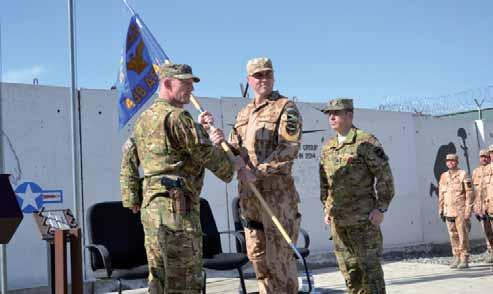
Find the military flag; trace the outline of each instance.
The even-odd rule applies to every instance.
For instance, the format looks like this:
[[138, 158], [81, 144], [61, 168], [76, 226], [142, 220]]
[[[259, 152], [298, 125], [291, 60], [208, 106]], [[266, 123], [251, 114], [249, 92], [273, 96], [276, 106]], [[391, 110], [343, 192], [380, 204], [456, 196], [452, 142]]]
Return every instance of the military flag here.
[[129, 24], [123, 51], [120, 61], [120, 68], [118, 76], [117, 86], [119, 98], [118, 100], [119, 112], [119, 128], [124, 127], [128, 121], [132, 118], [157, 90], [159, 85], [159, 65], [170, 60], [164, 52], [142, 20], [127, 4], [132, 14]]

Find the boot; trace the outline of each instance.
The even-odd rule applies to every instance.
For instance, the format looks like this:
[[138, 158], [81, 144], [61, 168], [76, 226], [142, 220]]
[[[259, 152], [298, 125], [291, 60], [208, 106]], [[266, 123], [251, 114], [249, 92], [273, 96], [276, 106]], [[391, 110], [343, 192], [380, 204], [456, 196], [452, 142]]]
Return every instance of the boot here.
[[487, 256], [484, 261], [487, 263], [493, 263], [493, 252], [491, 251], [489, 251]]
[[458, 256], [454, 256], [452, 262], [450, 264], [450, 268], [454, 269], [457, 268], [458, 265], [460, 261], [459, 262], [459, 258]]
[[465, 269], [469, 268], [469, 256], [466, 256], [462, 255], [459, 263], [457, 267], [457, 269]]

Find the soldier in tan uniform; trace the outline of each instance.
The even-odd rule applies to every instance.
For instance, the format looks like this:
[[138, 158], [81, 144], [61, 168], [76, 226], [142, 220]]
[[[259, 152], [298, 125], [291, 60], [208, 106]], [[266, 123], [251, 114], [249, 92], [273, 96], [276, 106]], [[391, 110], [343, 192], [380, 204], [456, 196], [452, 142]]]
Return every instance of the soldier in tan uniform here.
[[[255, 185], [259, 190], [272, 210], [293, 240], [297, 240], [301, 216], [298, 211], [299, 196], [295, 188], [292, 172], [293, 161], [297, 158], [300, 142], [302, 122], [300, 114], [294, 102], [290, 101], [273, 89], [274, 81], [274, 73], [271, 60], [267, 58], [254, 58], [247, 63], [248, 82], [255, 96], [254, 100], [245, 107], [238, 113], [233, 130], [230, 135], [229, 143], [234, 152], [241, 155], [256, 178]], [[272, 222], [270, 216], [265, 213], [257, 199], [244, 181], [239, 181], [240, 208], [244, 222], [248, 256], [253, 265], [258, 282], [260, 293], [298, 293], [298, 285], [296, 263], [292, 250]]]
[[471, 180], [465, 171], [458, 169], [458, 156], [455, 154], [446, 154], [446, 165], [450, 169], [442, 174], [439, 183], [439, 213], [442, 218], [445, 218], [451, 242], [452, 251], [454, 258], [450, 266], [452, 268], [468, 268], [469, 260], [469, 232], [471, 227], [470, 218], [472, 212], [474, 197]]
[[[482, 189], [480, 195], [476, 192], [475, 206], [474, 211], [483, 228], [485, 235], [487, 246], [487, 256], [484, 261], [488, 263], [493, 263], [493, 165], [490, 163], [493, 156], [493, 145], [491, 145], [488, 150], [482, 150], [480, 156], [480, 162], [481, 166], [476, 169], [482, 168], [482, 176], [480, 181]], [[476, 181], [474, 181], [475, 189], [476, 187]]]
[[475, 195], [474, 206], [474, 212], [484, 231], [487, 247], [487, 251], [488, 255], [485, 261], [489, 263], [493, 263], [493, 236], [492, 223], [490, 217], [486, 208], [487, 204], [488, 194], [492, 192], [493, 188], [490, 182], [491, 174], [490, 157], [487, 149], [480, 150], [480, 165], [473, 172], [473, 182]]
[[[210, 170], [223, 181], [230, 182], [234, 171], [245, 164], [242, 159], [234, 163], [229, 160], [225, 152], [211, 143], [223, 135], [214, 133], [209, 136], [201, 125], [194, 122], [189, 113], [182, 106], [188, 104], [194, 83], [200, 80], [192, 74], [191, 66], [180, 64], [168, 64], [161, 67], [159, 96], [148, 109], [141, 114], [135, 123], [133, 137], [128, 139], [123, 148], [120, 181], [123, 205], [136, 212], [140, 211], [145, 234], [145, 244], [149, 269], [149, 293], [198, 294], [202, 288], [202, 234], [199, 215], [199, 197], [203, 184], [205, 167]], [[143, 170], [143, 184], [139, 178], [139, 165]]]
[[326, 223], [331, 225], [331, 230], [334, 246], [334, 251], [349, 294], [386, 294], [385, 284], [381, 261], [383, 242], [380, 225], [394, 195], [394, 187], [393, 178], [388, 158], [381, 144], [374, 135], [357, 128], [353, 124], [353, 100], [340, 98], [331, 100], [323, 111], [328, 117], [331, 128], [335, 131], [336, 135], [325, 143], [322, 149], [319, 171], [320, 177], [320, 199], [324, 208]]

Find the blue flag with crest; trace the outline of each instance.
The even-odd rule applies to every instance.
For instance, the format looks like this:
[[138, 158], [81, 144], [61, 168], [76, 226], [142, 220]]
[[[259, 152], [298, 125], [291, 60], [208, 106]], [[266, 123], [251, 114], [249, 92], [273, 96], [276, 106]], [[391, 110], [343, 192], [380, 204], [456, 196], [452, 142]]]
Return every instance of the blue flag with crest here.
[[120, 67], [117, 84], [118, 93], [119, 97], [118, 101], [119, 111], [119, 128], [124, 127], [127, 123], [149, 99], [156, 91], [159, 86], [159, 66], [169, 59], [138, 15], [134, 13], [131, 17], [124, 47], [120, 62]]

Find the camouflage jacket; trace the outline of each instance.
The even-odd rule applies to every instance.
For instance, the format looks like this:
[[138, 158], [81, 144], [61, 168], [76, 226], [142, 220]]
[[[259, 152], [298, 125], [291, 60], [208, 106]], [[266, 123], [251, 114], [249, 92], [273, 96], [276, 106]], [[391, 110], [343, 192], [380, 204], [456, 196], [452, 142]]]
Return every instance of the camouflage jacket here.
[[456, 169], [458, 170], [450, 170], [442, 173], [439, 183], [439, 212], [448, 217], [457, 217], [457, 216], [471, 213], [474, 200], [474, 195], [471, 180], [464, 170]]
[[143, 178], [140, 178], [139, 170], [140, 162], [137, 152], [137, 148], [133, 137], [129, 137], [125, 142], [122, 148], [122, 156], [120, 174], [120, 188], [123, 206], [130, 208], [136, 205], [142, 205], [142, 182]]
[[372, 135], [353, 126], [347, 135], [345, 141], [339, 144], [336, 137], [329, 139], [322, 149], [319, 171], [320, 175], [320, 198], [326, 212], [336, 225], [353, 225], [368, 219], [369, 213], [374, 209], [387, 209], [394, 195], [394, 189], [393, 178], [387, 157], [379, 141]]
[[[238, 113], [235, 124], [229, 138], [229, 143], [235, 153], [240, 154], [250, 166], [257, 177], [256, 186], [260, 189], [266, 191], [273, 189], [289, 189], [294, 190], [294, 180], [291, 174], [293, 162], [297, 157], [300, 145], [302, 122], [301, 116], [294, 102], [274, 91], [268, 99], [259, 105], [251, 102]], [[246, 191], [240, 184], [240, 197]], [[294, 191], [295, 198], [299, 199], [298, 194]]]
[[[212, 145], [208, 135], [200, 124], [195, 123], [189, 113], [184, 109], [175, 107], [162, 98], [156, 98], [153, 104], [141, 114], [135, 124], [134, 129], [133, 139], [129, 139], [125, 145], [122, 160], [120, 181], [123, 199], [125, 206], [129, 207], [142, 199], [142, 206], [146, 207], [154, 198], [166, 192], [167, 188], [161, 185], [161, 177], [166, 176], [178, 176], [184, 179], [185, 193], [192, 194], [194, 204], [198, 205], [198, 200], [203, 184], [205, 168], [209, 169], [217, 176], [227, 182], [231, 181], [234, 172], [233, 167], [225, 152]], [[138, 195], [139, 186], [138, 179], [138, 166], [139, 162], [143, 169], [144, 177], [141, 199]]]

